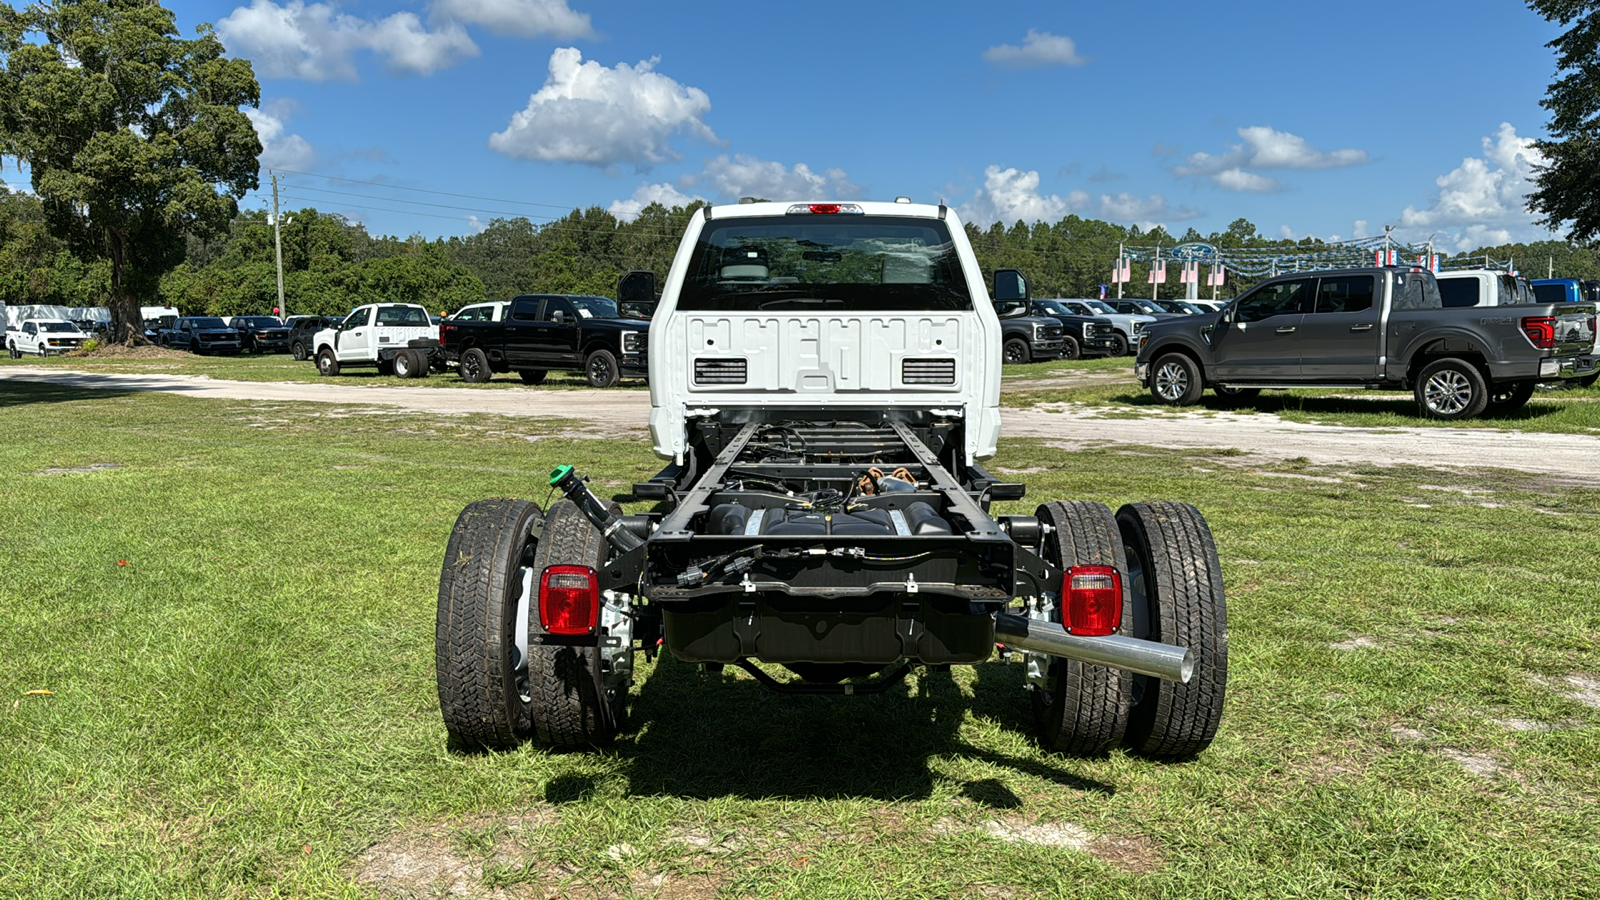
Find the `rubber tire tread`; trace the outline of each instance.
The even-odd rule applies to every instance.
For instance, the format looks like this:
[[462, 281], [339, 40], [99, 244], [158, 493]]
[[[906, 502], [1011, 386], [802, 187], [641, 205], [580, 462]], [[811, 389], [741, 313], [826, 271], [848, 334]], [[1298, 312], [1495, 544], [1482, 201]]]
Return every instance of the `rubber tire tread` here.
[[1132, 752], [1155, 760], [1183, 760], [1197, 755], [1210, 745], [1220, 725], [1226, 690], [1228, 659], [1228, 636], [1225, 593], [1215, 542], [1201, 513], [1191, 505], [1170, 500], [1127, 504], [1116, 513], [1126, 546], [1144, 548], [1146, 596], [1152, 604], [1148, 635], [1134, 635], [1161, 643], [1191, 648], [1195, 657], [1193, 675], [1188, 685], [1146, 678], [1144, 695], [1132, 711], [1124, 745]]
[[[567, 749], [607, 745], [616, 737], [623, 711], [610, 706], [599, 687], [599, 653], [596, 647], [547, 646], [530, 644], [529, 679], [532, 727], [539, 741], [554, 748]], [[533, 563], [536, 573], [551, 565], [587, 565], [598, 569], [604, 562], [605, 539], [576, 505], [563, 499], [551, 507]], [[537, 608], [530, 613], [529, 633], [542, 633]]]
[[462, 355], [463, 361], [470, 355], [478, 364], [476, 369], [478, 377], [468, 377], [468, 367], [462, 365], [458, 370], [462, 379], [470, 383], [484, 383], [490, 381], [493, 375], [487, 355], [480, 348], [474, 347], [465, 351]]
[[441, 709], [447, 731], [466, 749], [503, 750], [517, 746], [532, 730], [529, 710], [518, 694], [510, 650], [514, 644], [515, 594], [530, 527], [540, 513], [537, 505], [527, 500], [491, 499], [470, 503], [458, 517], [448, 542], [441, 571], [436, 624], [436, 676]]
[[[1162, 355], [1151, 363], [1150, 376], [1150, 392], [1157, 405], [1185, 406], [1192, 405], [1199, 401], [1204, 389], [1203, 375], [1198, 364], [1194, 360], [1182, 353], [1171, 352]], [[1170, 358], [1174, 358], [1186, 368], [1190, 381], [1183, 395], [1173, 401], [1166, 400], [1157, 393], [1155, 373]]]
[[[615, 386], [620, 380], [620, 367], [614, 354], [605, 349], [598, 349], [587, 355], [584, 362], [584, 374], [590, 385], [595, 388], [609, 388]], [[596, 380], [591, 371], [591, 364], [597, 357], [608, 361], [608, 376], [600, 379]]]
[[[1049, 667], [1052, 690], [1047, 698], [1039, 691], [1032, 692], [1035, 724], [1041, 743], [1048, 749], [1076, 756], [1103, 756], [1122, 743], [1129, 721], [1133, 675], [1116, 669], [1064, 659], [1054, 659]], [[1083, 501], [1056, 501], [1040, 505], [1035, 514], [1039, 521], [1056, 529], [1043, 543], [1045, 560], [1064, 570], [1073, 565], [1107, 565], [1124, 572], [1128, 570], [1122, 538], [1111, 509], [1102, 503]], [[1122, 623], [1125, 629], [1131, 624], [1131, 590], [1124, 582]], [[1056, 624], [1062, 624], [1065, 608], [1057, 608]]]
[[1005, 341], [1003, 346], [1002, 363], [1004, 364], [1008, 361], [1012, 351], [1017, 347], [1021, 347], [1020, 358], [1016, 363], [1023, 364], [1033, 362], [1031, 349], [1026, 341], [1021, 338], [1012, 338]]
[[[1482, 414], [1487, 407], [1490, 390], [1489, 384], [1481, 372], [1472, 363], [1462, 359], [1446, 357], [1432, 362], [1420, 369], [1414, 389], [1414, 399], [1422, 416], [1442, 421], [1461, 421], [1475, 418]], [[1434, 412], [1428, 409], [1425, 400], [1426, 383], [1433, 374], [1448, 368], [1455, 368], [1466, 376], [1474, 393], [1472, 400], [1461, 412], [1447, 415]]]
[[1511, 412], [1521, 408], [1531, 399], [1537, 388], [1537, 380], [1524, 380], [1522, 381], [1490, 385], [1486, 410], [1501, 413]]
[[[340, 365], [336, 357], [331, 349], [325, 347], [318, 353], [317, 358], [318, 369], [320, 374], [330, 377], [339, 375], [340, 371]], [[327, 356], [327, 361], [324, 365], [323, 356]]]

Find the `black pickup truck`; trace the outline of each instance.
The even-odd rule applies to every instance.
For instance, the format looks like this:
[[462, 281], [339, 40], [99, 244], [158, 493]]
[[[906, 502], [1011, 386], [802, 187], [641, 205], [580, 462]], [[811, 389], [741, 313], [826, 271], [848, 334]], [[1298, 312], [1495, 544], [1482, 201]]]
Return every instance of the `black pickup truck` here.
[[1063, 326], [1063, 344], [1061, 354], [1062, 359], [1078, 359], [1083, 357], [1120, 356], [1127, 352], [1127, 343], [1118, 334], [1114, 325], [1110, 320], [1101, 317], [1080, 315], [1053, 299], [1032, 299], [1029, 314], [1036, 317], [1053, 318]]
[[1550, 303], [1488, 308], [1445, 308], [1432, 273], [1387, 266], [1282, 275], [1257, 285], [1223, 312], [1155, 322], [1147, 326], [1135, 368], [1138, 379], [1159, 404], [1186, 405], [1196, 402], [1206, 386], [1234, 400], [1256, 395], [1261, 389], [1306, 387], [1411, 389], [1423, 415], [1440, 419], [1468, 419], [1488, 410], [1505, 413], [1525, 404], [1539, 383], [1578, 378], [1596, 371], [1594, 304]]
[[242, 349], [239, 333], [219, 317], [195, 316], [177, 318], [170, 327], [162, 329], [159, 333], [159, 341], [162, 346], [196, 353], [237, 354]]
[[564, 295], [520, 295], [512, 298], [500, 319], [451, 318], [440, 324], [440, 338], [448, 360], [458, 363], [461, 378], [470, 382], [487, 382], [494, 373], [517, 371], [525, 383], [540, 384], [550, 369], [583, 372], [593, 387], [613, 387], [622, 377], [646, 378], [648, 374], [647, 353], [649, 320], [622, 317], [615, 301], [604, 297]]

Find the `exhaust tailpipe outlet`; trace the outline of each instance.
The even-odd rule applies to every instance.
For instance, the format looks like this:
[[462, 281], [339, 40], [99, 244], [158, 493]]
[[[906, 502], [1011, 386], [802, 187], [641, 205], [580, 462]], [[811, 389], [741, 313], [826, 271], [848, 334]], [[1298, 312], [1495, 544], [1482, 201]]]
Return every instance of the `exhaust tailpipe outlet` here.
[[1189, 683], [1194, 669], [1194, 654], [1190, 649], [1122, 636], [1087, 637], [1070, 634], [1062, 626], [1001, 612], [995, 618], [995, 638], [1009, 647], [1080, 661], [1181, 683]]

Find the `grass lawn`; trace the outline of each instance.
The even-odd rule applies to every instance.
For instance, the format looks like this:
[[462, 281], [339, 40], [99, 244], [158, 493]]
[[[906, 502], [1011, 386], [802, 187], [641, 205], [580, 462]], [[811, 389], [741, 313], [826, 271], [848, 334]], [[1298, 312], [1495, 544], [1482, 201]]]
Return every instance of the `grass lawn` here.
[[[337, 383], [417, 387], [458, 387], [480, 389], [514, 388], [527, 390], [516, 373], [496, 374], [488, 383], [471, 384], [462, 380], [453, 369], [414, 380], [381, 375], [372, 367], [347, 368], [334, 378], [320, 376], [313, 361], [296, 362], [288, 353], [232, 356], [216, 356], [181, 353], [175, 357], [52, 357], [45, 359], [26, 357], [16, 360], [0, 355], [0, 371], [6, 366], [26, 366], [109, 374], [154, 374], [199, 375], [217, 379], [264, 382]], [[585, 377], [579, 372], [550, 372], [541, 389], [577, 389], [590, 387]], [[647, 385], [643, 379], [624, 378], [613, 389], [645, 389]]]
[[1600, 895], [1600, 605], [1599, 491], [1558, 486], [1531, 475], [1253, 465], [1231, 452], [1068, 451], [1004, 441], [995, 468], [1026, 473], [1032, 504], [1050, 498], [1190, 500], [1207, 515], [1219, 543], [1229, 592], [1232, 653], [1229, 700], [1217, 743], [1192, 764], [1157, 764], [1120, 754], [1085, 761], [1042, 752], [1033, 742], [1021, 666], [994, 664], [923, 676], [880, 696], [836, 699], [772, 696], [732, 668], [714, 676], [669, 659], [641, 667], [629, 733], [605, 753], [458, 755], [446, 750], [433, 677], [434, 592], [446, 537], [459, 509], [476, 498], [521, 494], [544, 503], [548, 469], [570, 462], [614, 494], [658, 467], [644, 442], [562, 440], [538, 422], [0, 384], [0, 536], [0, 897], [427, 896], [442, 885], [456, 896], [873, 897], [1573, 897]]

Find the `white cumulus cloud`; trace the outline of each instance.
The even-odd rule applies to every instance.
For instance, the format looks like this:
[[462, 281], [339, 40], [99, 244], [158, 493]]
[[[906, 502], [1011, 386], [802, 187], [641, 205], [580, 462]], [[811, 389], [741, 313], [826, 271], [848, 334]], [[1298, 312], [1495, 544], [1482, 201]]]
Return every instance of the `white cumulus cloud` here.
[[414, 12], [399, 12], [378, 20], [344, 14], [331, 4], [290, 0], [282, 6], [272, 0], [255, 0], [248, 6], [241, 6], [215, 24], [219, 35], [231, 54], [251, 59], [258, 73], [267, 77], [297, 78], [310, 81], [358, 80], [354, 56], [361, 51], [375, 52], [394, 70], [426, 75], [478, 54], [479, 49], [459, 23], [447, 22], [434, 31], [425, 27]]
[[833, 167], [818, 173], [802, 162], [788, 168], [781, 162], [765, 160], [742, 154], [722, 155], [708, 161], [702, 172], [680, 179], [685, 186], [705, 186], [720, 198], [733, 199], [747, 196], [773, 200], [851, 199], [860, 196], [860, 188], [849, 181], [847, 172]]
[[1278, 189], [1276, 180], [1258, 174], [1260, 170], [1319, 170], [1361, 165], [1370, 161], [1366, 151], [1357, 149], [1317, 150], [1302, 137], [1265, 126], [1248, 126], [1236, 130], [1244, 142], [1233, 146], [1224, 154], [1196, 152], [1171, 170], [1180, 177], [1206, 177], [1228, 191], [1263, 192]]
[[506, 130], [490, 135], [489, 147], [509, 156], [548, 162], [574, 162], [606, 167], [629, 163], [644, 171], [654, 164], [675, 160], [681, 156], [670, 146], [670, 139], [682, 131], [712, 143], [718, 139], [703, 119], [712, 106], [704, 90], [683, 85], [653, 70], [658, 59], [643, 60], [633, 67], [621, 62], [611, 69], [593, 61], [584, 62], [580, 50], [560, 47], [550, 55], [548, 78], [522, 111], [515, 112]]
[[982, 55], [984, 59], [995, 65], [1016, 68], [1038, 68], [1054, 66], [1082, 66], [1089, 60], [1077, 52], [1074, 41], [1069, 37], [1029, 29], [1021, 46], [1003, 44], [987, 48]]
[[1201, 211], [1186, 206], [1172, 207], [1163, 195], [1158, 194], [1142, 197], [1126, 192], [1115, 195], [1100, 195], [1098, 206], [1099, 217], [1112, 221], [1132, 222], [1147, 231], [1157, 225], [1163, 225], [1167, 222], [1191, 220], [1204, 215]]
[[482, 25], [499, 34], [527, 37], [547, 35], [560, 39], [591, 38], [595, 36], [588, 14], [575, 13], [564, 0], [437, 0], [431, 8], [432, 17], [440, 20]]
[[285, 134], [288, 119], [295, 109], [293, 101], [277, 100], [267, 104], [260, 109], [244, 109], [245, 113], [252, 123], [263, 146], [263, 151], [259, 159], [260, 167], [306, 171], [314, 164], [315, 154], [309, 142], [297, 134]]
[[652, 203], [659, 203], [668, 209], [687, 205], [697, 200], [706, 199], [697, 195], [685, 194], [669, 183], [642, 184], [629, 199], [613, 201], [607, 209], [611, 214], [622, 221], [631, 221], [637, 218], [644, 208]]
[[1458, 250], [1509, 242], [1515, 233], [1533, 239], [1544, 234], [1533, 224], [1534, 218], [1526, 209], [1526, 196], [1535, 188], [1536, 167], [1544, 163], [1544, 158], [1533, 145], [1533, 139], [1518, 136], [1512, 124], [1502, 123], [1494, 135], [1482, 138], [1483, 156], [1462, 159], [1460, 166], [1434, 180], [1439, 192], [1427, 208], [1407, 206], [1400, 215], [1401, 226], [1420, 228], [1456, 229], [1453, 240]]
[[997, 222], [1010, 224], [1020, 220], [1026, 222], [1054, 222], [1073, 212], [1080, 211], [1089, 206], [1090, 198], [1086, 192], [1074, 191], [1065, 196], [1039, 193], [1040, 176], [1037, 171], [1027, 171], [991, 165], [986, 167], [984, 184], [970, 201], [958, 206], [963, 219], [983, 226]]

